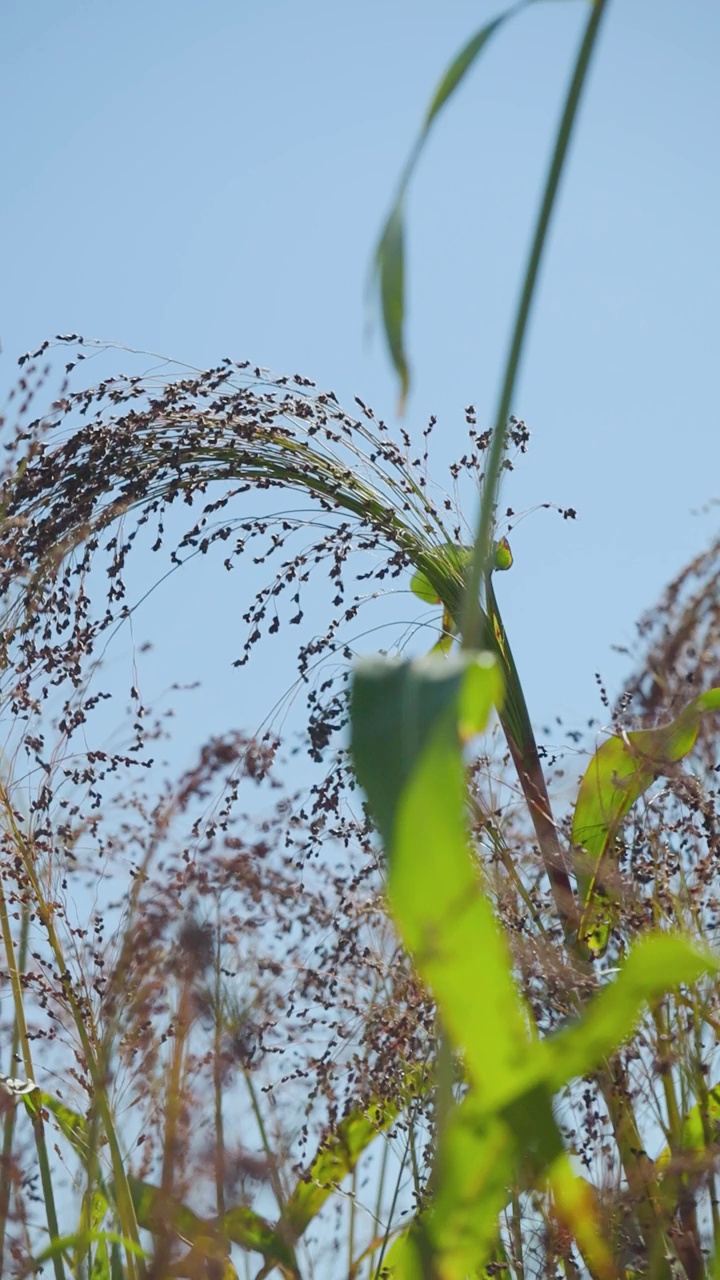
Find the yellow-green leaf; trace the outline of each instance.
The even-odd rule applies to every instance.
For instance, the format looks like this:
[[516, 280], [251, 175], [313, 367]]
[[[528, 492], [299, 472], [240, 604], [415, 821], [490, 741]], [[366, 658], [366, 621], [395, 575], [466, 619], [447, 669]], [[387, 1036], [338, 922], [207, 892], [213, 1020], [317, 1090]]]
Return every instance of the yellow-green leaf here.
[[586, 911], [580, 934], [599, 950], [606, 940], [608, 926], [605, 917], [607, 910], [597, 889], [598, 867], [631, 807], [658, 777], [666, 773], [691, 751], [696, 742], [702, 715], [720, 708], [720, 689], [712, 689], [695, 698], [671, 723], [649, 730], [631, 731], [612, 736], [595, 752], [582, 779], [573, 817], [572, 841], [589, 855], [591, 869], [589, 873], [580, 866], [579, 878]]
[[628, 1038], [632, 1032], [647, 1002], [651, 1002], [668, 990], [681, 985], [690, 985], [706, 973], [720, 972], [720, 958], [708, 949], [697, 945], [679, 934], [652, 933], [646, 936], [634, 946], [616, 979], [595, 996], [579, 1020], [543, 1042], [543, 1048], [551, 1057], [550, 1083], [557, 1090], [570, 1079], [586, 1075]]
[[327, 1138], [318, 1151], [307, 1173], [294, 1189], [286, 1204], [276, 1230], [276, 1235], [286, 1242], [296, 1242], [340, 1183], [355, 1167], [359, 1158], [375, 1138], [390, 1127], [415, 1093], [427, 1087], [426, 1075], [419, 1067], [408, 1072], [402, 1093], [395, 1099], [372, 1102], [367, 1107], [353, 1109]]

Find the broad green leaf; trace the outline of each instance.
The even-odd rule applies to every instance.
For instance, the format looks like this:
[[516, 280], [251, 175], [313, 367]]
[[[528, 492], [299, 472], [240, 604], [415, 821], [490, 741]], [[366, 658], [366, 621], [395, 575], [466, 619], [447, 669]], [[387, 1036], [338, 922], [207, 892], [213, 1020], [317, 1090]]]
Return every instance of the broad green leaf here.
[[465, 806], [466, 783], [461, 743], [481, 730], [501, 692], [499, 668], [491, 657], [462, 654], [442, 661], [430, 658], [408, 663], [368, 662], [357, 667], [352, 700], [353, 752], [357, 775], [383, 838], [388, 858], [388, 892], [393, 913], [419, 972], [437, 999], [444, 1023], [454, 1044], [464, 1050], [469, 1074], [489, 1097], [507, 1090], [514, 1070], [526, 1069], [529, 1043], [526, 1017], [513, 980], [508, 950], [487, 897], [481, 892], [477, 868], [470, 854]]
[[633, 950], [618, 979], [595, 998], [577, 1023], [545, 1041], [531, 1041], [525, 1011], [514, 985], [508, 954], [470, 856], [465, 818], [465, 779], [461, 742], [479, 731], [498, 696], [496, 664], [463, 654], [446, 661], [364, 663], [356, 671], [352, 701], [352, 748], [356, 771], [385, 844], [388, 861], [388, 893], [393, 913], [418, 970], [433, 993], [452, 1042], [462, 1050], [471, 1088], [467, 1099], [452, 1112], [440, 1138], [434, 1203], [390, 1249], [386, 1263], [395, 1280], [422, 1280], [431, 1272], [449, 1280], [462, 1280], [491, 1253], [497, 1234], [497, 1216], [513, 1178], [529, 1188], [550, 1177], [559, 1213], [575, 1235], [594, 1275], [612, 1275], [606, 1250], [598, 1234], [589, 1192], [559, 1160], [564, 1150], [552, 1111], [552, 1095], [570, 1079], [590, 1072], [630, 1034], [646, 1002], [674, 985], [689, 983], [720, 966], [715, 956], [678, 936], [655, 934]]
[[669, 724], [648, 730], [626, 732], [611, 737], [595, 752], [582, 779], [573, 817], [572, 841], [589, 855], [592, 869], [589, 874], [580, 867], [579, 875], [586, 912], [581, 927], [581, 935], [594, 950], [601, 951], [606, 946], [608, 929], [607, 914], [597, 882], [598, 868], [622, 821], [638, 798], [648, 789], [658, 776], [665, 774], [691, 751], [696, 742], [702, 715], [720, 709], [720, 689], [711, 689], [696, 698]]
[[131, 1176], [128, 1179], [139, 1227], [152, 1233], [170, 1230], [190, 1249], [186, 1262], [196, 1267], [205, 1259], [223, 1265], [222, 1280], [236, 1280], [236, 1272], [230, 1260], [227, 1240], [231, 1239], [245, 1248], [265, 1254], [267, 1260], [278, 1266], [284, 1275], [297, 1277], [296, 1268], [287, 1261], [288, 1251], [276, 1250], [276, 1240], [272, 1227], [252, 1211], [241, 1206], [229, 1211], [219, 1220], [204, 1219], [178, 1200], [165, 1196], [160, 1187]]
[[[146, 1231], [170, 1230], [188, 1249], [187, 1256], [177, 1264], [184, 1269], [173, 1271], [174, 1276], [197, 1275], [206, 1270], [206, 1262], [212, 1260], [216, 1268], [221, 1265], [220, 1280], [237, 1280], [237, 1273], [232, 1264], [227, 1240], [231, 1239], [244, 1248], [264, 1253], [266, 1261], [273, 1262], [283, 1274], [296, 1280], [297, 1272], [295, 1265], [287, 1266], [286, 1251], [275, 1252], [275, 1238], [272, 1226], [249, 1208], [230, 1210], [219, 1220], [205, 1219], [177, 1200], [168, 1198], [159, 1188], [138, 1178], [128, 1178], [139, 1227]], [[235, 1235], [227, 1229], [228, 1224], [234, 1227]], [[268, 1245], [268, 1254], [264, 1250], [263, 1244]]]
[[[527, 1065], [528, 1039], [527, 1020], [512, 977], [510, 956], [488, 899], [479, 887], [478, 871], [470, 855], [465, 810], [466, 781], [459, 737], [470, 737], [486, 718], [498, 681], [487, 682], [488, 707], [478, 721], [463, 705], [469, 689], [461, 687], [456, 704], [444, 717], [421, 756], [398, 807], [394, 843], [391, 847], [388, 890], [393, 912], [418, 969], [439, 1004], [442, 1020], [454, 1044], [465, 1052], [468, 1074], [489, 1097], [506, 1088], [514, 1071]], [[484, 668], [489, 677], [497, 671], [495, 666]], [[493, 1044], [493, 1055], [487, 1055], [487, 1044]], [[466, 680], [476, 674], [470, 666]]]
[[520, 2], [482, 27], [465, 45], [447, 68], [434, 94], [424, 120], [420, 134], [412, 150], [402, 175], [395, 201], [382, 231], [374, 256], [373, 275], [379, 287], [384, 328], [393, 365], [399, 377], [401, 390], [400, 403], [404, 405], [409, 385], [409, 371], [404, 341], [405, 300], [404, 223], [404, 202], [406, 190], [435, 119], [458, 87], [490, 38], [508, 18], [532, 0], [520, 0]]
[[[461, 695], [466, 705], [465, 722], [475, 720], [470, 732], [477, 732], [489, 715], [494, 701], [499, 700], [502, 687], [498, 669], [491, 655], [458, 654], [445, 661], [429, 657], [410, 662], [388, 659], [370, 659], [357, 664], [352, 691], [352, 752], [357, 777], [367, 794], [371, 810], [389, 857], [392, 853], [395, 824], [402, 796], [411, 780], [413, 771], [443, 717], [451, 721], [449, 732], [450, 751], [458, 757], [458, 773], [462, 774], [457, 716]], [[464, 846], [465, 859], [469, 862], [469, 853]], [[444, 866], [438, 850], [439, 866]]]
[[498, 1216], [507, 1200], [507, 1186], [512, 1181], [515, 1150], [511, 1132], [506, 1125], [477, 1107], [474, 1098], [469, 1098], [456, 1109], [445, 1131], [438, 1168], [441, 1176], [431, 1209], [417, 1218], [405, 1236], [399, 1238], [388, 1252], [385, 1264], [393, 1280], [423, 1280], [430, 1275], [442, 1276], [442, 1280], [464, 1280], [489, 1258], [496, 1244], [498, 1233]]
[[703, 714], [720, 708], [720, 689], [712, 689], [694, 699], [670, 724], [648, 730], [632, 731], [611, 737], [595, 752], [582, 780], [575, 809], [572, 832], [573, 841], [597, 859], [601, 857], [613, 832], [638, 798], [656, 778], [687, 755], [695, 744]]
[[426, 1073], [419, 1068], [409, 1072], [403, 1091], [396, 1099], [372, 1103], [362, 1109], [355, 1109], [348, 1114], [321, 1146], [307, 1173], [294, 1189], [285, 1206], [276, 1230], [277, 1237], [286, 1242], [296, 1242], [340, 1183], [355, 1167], [359, 1158], [378, 1135], [390, 1128], [413, 1095], [427, 1086]]
[[706, 973], [719, 973], [720, 957], [680, 935], [655, 933], [640, 940], [630, 953], [617, 978], [594, 997], [579, 1020], [542, 1043], [551, 1060], [549, 1079], [553, 1089], [558, 1089], [570, 1079], [586, 1075], [626, 1040], [632, 1032], [645, 1005], [674, 987], [691, 984]]
[[158, 1215], [164, 1222], [171, 1221], [173, 1228], [182, 1233], [185, 1238], [189, 1240], [207, 1232], [208, 1224], [205, 1220], [179, 1201], [167, 1198], [159, 1187], [130, 1175], [128, 1180], [139, 1227], [152, 1232], [158, 1229]]
[[[506, 1107], [490, 1113], [477, 1093], [473, 1092], [454, 1110], [442, 1135], [437, 1165], [438, 1185], [433, 1204], [392, 1247], [387, 1256], [387, 1267], [394, 1280], [425, 1280], [426, 1275], [439, 1275], [445, 1280], [466, 1280], [467, 1276], [483, 1274], [482, 1269], [498, 1249], [498, 1217], [507, 1200], [509, 1184], [519, 1178], [528, 1188], [543, 1180], [543, 1170], [554, 1163], [562, 1151], [562, 1141], [552, 1113], [551, 1096], [542, 1085], [525, 1091]], [[436, 1270], [424, 1268], [428, 1259], [436, 1260]]]

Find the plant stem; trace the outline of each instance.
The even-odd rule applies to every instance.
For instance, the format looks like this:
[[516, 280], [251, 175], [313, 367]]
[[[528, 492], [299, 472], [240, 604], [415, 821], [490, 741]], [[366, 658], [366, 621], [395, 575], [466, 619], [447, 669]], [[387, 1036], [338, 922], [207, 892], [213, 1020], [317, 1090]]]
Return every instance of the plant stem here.
[[[3, 1143], [0, 1170], [0, 1277], [4, 1272], [5, 1231], [9, 1212], [11, 1182], [10, 1166], [13, 1146], [17, 1108], [8, 1107], [3, 1128]], [[30, 914], [29, 907], [24, 903], [22, 911], [20, 939], [17, 965], [19, 972], [24, 972], [26, 961]], [[19, 1047], [19, 1027], [17, 1018], [14, 1020], [9, 1067], [9, 1074], [13, 1074]]]
[[[0, 923], [14, 1002], [17, 1036], [22, 1052], [25, 1072], [28, 1079], [34, 1079], [33, 1066], [25, 1014], [22, 988], [10, 923], [3, 883], [0, 876]], [[45, 1138], [44, 1123], [40, 1109], [36, 1109], [32, 1121], [50, 1240], [51, 1244], [59, 1239], [59, 1232], [52, 1180]], [[57, 1252], [52, 1259], [56, 1280], [65, 1280], [65, 1272], [61, 1253]]]
[[221, 1218], [225, 1211], [225, 1146], [222, 1081], [222, 1038], [223, 1028], [222, 1005], [222, 937], [221, 904], [218, 896], [217, 909], [217, 943], [215, 951], [214, 974], [214, 1035], [213, 1058], [213, 1083], [215, 1122], [215, 1183], [217, 1216]]
[[608, 0], [594, 0], [568, 91], [542, 198], [514, 325], [499, 401], [485, 475], [479, 518], [463, 609], [462, 642], [464, 648], [477, 648], [481, 631], [480, 591], [491, 557], [492, 528], [509, 417], [542, 257], [570, 141], [599, 28]]

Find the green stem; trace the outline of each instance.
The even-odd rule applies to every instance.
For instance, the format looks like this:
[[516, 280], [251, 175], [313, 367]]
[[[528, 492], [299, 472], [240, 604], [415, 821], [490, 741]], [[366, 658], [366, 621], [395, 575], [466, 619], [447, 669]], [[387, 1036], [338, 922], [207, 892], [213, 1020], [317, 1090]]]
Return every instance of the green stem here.
[[218, 896], [217, 907], [217, 944], [215, 952], [214, 991], [214, 1037], [213, 1060], [213, 1083], [215, 1122], [215, 1174], [216, 1208], [217, 1215], [220, 1219], [225, 1214], [225, 1142], [222, 1081], [222, 1038], [223, 1028], [222, 1005], [222, 925], [220, 909], [221, 904]]
[[[480, 589], [484, 587], [488, 613], [498, 617], [490, 582], [492, 564], [492, 540], [495, 510], [510, 413], [543, 253], [583, 89], [586, 81], [599, 28], [608, 0], [594, 0], [569, 87], [548, 172], [520, 297], [501, 389], [484, 481], [477, 530], [462, 608], [461, 644], [464, 649], [477, 649], [487, 637], [488, 630], [480, 599]], [[560, 848], [536, 744], [529, 724], [520, 682], [516, 677], [513, 695], [520, 704], [527, 722], [522, 738], [506, 732], [512, 756], [528, 805], [566, 939], [570, 942], [576, 930], [576, 911], [568, 874]], [[516, 676], [506, 640], [501, 646], [506, 666]]]
[[481, 624], [479, 593], [491, 556], [491, 544], [495, 505], [511, 407], [532, 305], [548, 231], [582, 93], [586, 80], [599, 28], [608, 0], [594, 0], [567, 95], [538, 217], [518, 307], [498, 406], [485, 476], [479, 519], [463, 609], [462, 643], [464, 648], [476, 648], [480, 638]]
[[[7, 1107], [3, 1129], [2, 1164], [0, 1168], [0, 1277], [4, 1272], [5, 1231], [8, 1218], [10, 1200], [11, 1180], [10, 1166], [13, 1147], [17, 1107]], [[25, 971], [29, 930], [30, 911], [28, 906], [24, 903], [22, 911], [18, 959], [18, 969], [21, 973]], [[18, 1021], [15, 1017], [12, 1039], [8, 1074], [13, 1075], [20, 1042]]]
[[267, 1160], [270, 1174], [270, 1182], [281, 1214], [283, 1213], [286, 1203], [286, 1198], [279, 1175], [277, 1158], [271, 1147], [257, 1095], [249, 1070], [244, 1070], [244, 1076], [250, 1099], [252, 1109], [258, 1129], [264, 1154]]
[[[17, 962], [2, 878], [0, 876], [0, 923], [13, 995], [18, 1042], [22, 1051], [24, 1068], [27, 1078], [34, 1079], [32, 1058], [25, 1015], [23, 994], [19, 968]], [[59, 1239], [59, 1232], [51, 1173], [44, 1130], [44, 1122], [39, 1108], [32, 1120], [48, 1228], [51, 1244]], [[61, 1252], [56, 1252], [53, 1257], [53, 1264], [56, 1280], [65, 1280], [65, 1272]]]

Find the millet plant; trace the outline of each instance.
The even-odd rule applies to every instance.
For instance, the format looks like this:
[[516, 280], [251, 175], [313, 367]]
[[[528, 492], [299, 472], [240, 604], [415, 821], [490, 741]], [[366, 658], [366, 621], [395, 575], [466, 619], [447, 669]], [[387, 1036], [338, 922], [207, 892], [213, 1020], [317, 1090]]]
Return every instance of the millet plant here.
[[[718, 544], [687, 568], [640, 630], [635, 673], [608, 716], [613, 728], [586, 765], [571, 812], [557, 813], [551, 763], [535, 735], [496, 595], [495, 574], [511, 568], [512, 552], [498, 520], [499, 479], [528, 447], [528, 428], [510, 412], [539, 263], [604, 4], [591, 5], [543, 196], [494, 424], [486, 430], [467, 409], [467, 446], [445, 489], [430, 471], [431, 428], [393, 432], [361, 401], [352, 414], [302, 375], [279, 379], [246, 362], [110, 376], [93, 385], [80, 376], [97, 345], [65, 334], [26, 357], [6, 418], [0, 501], [1, 692], [5, 735], [0, 783], [4, 1054], [0, 1175], [0, 1273], [134, 1278], [266, 1276], [462, 1280], [473, 1276], [712, 1277], [720, 1236], [716, 1194], [717, 1130], [716, 771], [711, 713], [720, 706], [717, 635]], [[191, 558], [219, 553], [228, 572], [251, 559], [268, 577], [247, 607], [235, 663], [244, 667], [283, 625], [299, 628], [297, 672], [313, 781], [302, 791], [286, 791], [288, 743], [275, 716], [259, 729], [234, 723], [204, 746], [180, 780], [166, 783], [155, 760], [171, 724], [131, 682], [125, 729], [108, 745], [104, 653], [117, 629], [130, 626], [137, 609], [127, 582], [131, 555], [142, 547], [173, 573]], [[507, 14], [476, 34], [443, 77], [379, 244], [376, 262], [386, 334], [405, 397], [409, 379], [403, 336], [403, 201], [426, 131]], [[398, 589], [413, 593], [414, 616], [387, 627], [383, 656], [357, 663], [375, 609], [387, 609]], [[326, 579], [327, 613], [319, 631], [303, 605], [319, 578]], [[54, 356], [67, 348], [66, 381], [47, 403]], [[474, 532], [455, 492], [481, 493]], [[502, 738], [486, 731], [494, 711]]]

